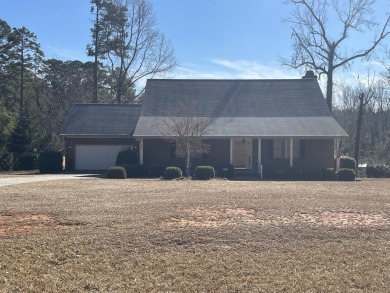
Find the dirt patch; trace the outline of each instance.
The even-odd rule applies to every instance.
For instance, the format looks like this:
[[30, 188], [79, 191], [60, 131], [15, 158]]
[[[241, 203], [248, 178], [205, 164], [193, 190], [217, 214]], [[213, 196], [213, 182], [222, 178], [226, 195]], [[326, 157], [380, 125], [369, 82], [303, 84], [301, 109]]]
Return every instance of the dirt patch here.
[[201, 209], [196, 209], [186, 210], [188, 217], [179, 218], [171, 217], [170, 219], [163, 222], [163, 226], [170, 228], [200, 227], [217, 228], [222, 226], [244, 224], [271, 225], [293, 225], [302, 224], [324, 226], [331, 226], [339, 228], [358, 227], [382, 227], [390, 224], [390, 220], [383, 214], [367, 213], [359, 211], [327, 211], [308, 213], [297, 212], [287, 217], [286, 216], [272, 215], [266, 218], [256, 218], [254, 210], [250, 209], [239, 208], [235, 209], [226, 209], [222, 211]]
[[42, 231], [46, 231], [45, 232], [53, 230], [66, 229], [72, 226], [65, 223], [62, 223], [55, 217], [51, 215], [41, 214], [0, 214], [0, 236], [16, 234], [17, 233], [28, 233]]

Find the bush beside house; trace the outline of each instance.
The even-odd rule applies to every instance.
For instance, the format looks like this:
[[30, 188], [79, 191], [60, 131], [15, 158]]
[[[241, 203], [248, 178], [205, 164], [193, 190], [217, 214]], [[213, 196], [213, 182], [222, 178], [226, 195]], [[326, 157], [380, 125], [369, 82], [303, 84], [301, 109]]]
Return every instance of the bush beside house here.
[[114, 167], [112, 167], [108, 170], [107, 174], [107, 178], [110, 179], [126, 179], [127, 177], [126, 171], [124, 167], [118, 166]]
[[367, 165], [366, 170], [366, 176], [369, 178], [390, 178], [390, 167], [382, 164], [379, 164], [375, 165]]
[[208, 180], [214, 178], [215, 178], [215, 171], [213, 167], [211, 166], [199, 166], [195, 168], [194, 179], [199, 180]]
[[169, 167], [167, 167], [164, 172], [163, 179], [170, 180], [180, 178], [182, 177], [182, 171], [179, 167], [171, 166]]
[[45, 152], [40, 155], [39, 158], [39, 169], [40, 173], [59, 173], [62, 171], [63, 167], [63, 159], [62, 154], [61, 152], [53, 151], [48, 151], [50, 152]]
[[355, 170], [347, 168], [341, 168], [337, 173], [337, 179], [340, 181], [354, 181], [356, 176]]

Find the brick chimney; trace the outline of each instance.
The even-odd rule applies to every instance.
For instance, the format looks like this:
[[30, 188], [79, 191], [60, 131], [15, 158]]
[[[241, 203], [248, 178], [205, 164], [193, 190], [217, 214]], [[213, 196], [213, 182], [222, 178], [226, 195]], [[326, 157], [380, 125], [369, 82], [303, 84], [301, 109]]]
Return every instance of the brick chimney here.
[[317, 77], [314, 73], [314, 71], [310, 70], [308, 71], [306, 71], [305, 75], [301, 78], [303, 79], [317, 79]]

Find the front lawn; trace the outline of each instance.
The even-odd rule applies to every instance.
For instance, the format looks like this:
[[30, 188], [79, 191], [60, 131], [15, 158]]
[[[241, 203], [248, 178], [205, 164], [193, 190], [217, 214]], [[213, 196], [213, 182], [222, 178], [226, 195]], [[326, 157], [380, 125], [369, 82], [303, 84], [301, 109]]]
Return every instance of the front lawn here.
[[51, 181], [2, 187], [0, 193], [0, 292], [241, 292], [386, 292], [390, 286], [390, 180], [369, 179], [353, 182], [252, 182], [213, 180], [209, 181], [117, 180], [98, 179]]

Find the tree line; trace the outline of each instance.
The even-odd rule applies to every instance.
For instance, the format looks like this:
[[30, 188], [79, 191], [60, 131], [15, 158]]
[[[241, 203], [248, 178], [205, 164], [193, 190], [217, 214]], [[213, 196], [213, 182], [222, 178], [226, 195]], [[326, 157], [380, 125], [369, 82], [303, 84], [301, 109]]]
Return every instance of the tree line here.
[[91, 0], [91, 13], [93, 17], [90, 44], [86, 44], [86, 55], [94, 57], [92, 62], [85, 62], [77, 60], [67, 61], [46, 58], [36, 35], [25, 27], [19, 28], [12, 27], [5, 21], [0, 19], [0, 169], [7, 169], [16, 164], [21, 154], [42, 152], [50, 150], [62, 150], [62, 143], [59, 134], [70, 105], [74, 103], [132, 103], [141, 101], [143, 89], [136, 90], [137, 83], [143, 79], [164, 75], [177, 65], [172, 45], [158, 29], [152, 6], [147, 0]]

